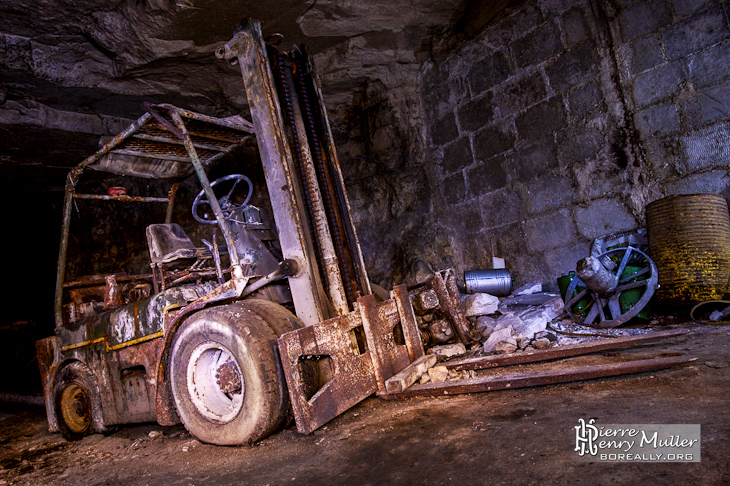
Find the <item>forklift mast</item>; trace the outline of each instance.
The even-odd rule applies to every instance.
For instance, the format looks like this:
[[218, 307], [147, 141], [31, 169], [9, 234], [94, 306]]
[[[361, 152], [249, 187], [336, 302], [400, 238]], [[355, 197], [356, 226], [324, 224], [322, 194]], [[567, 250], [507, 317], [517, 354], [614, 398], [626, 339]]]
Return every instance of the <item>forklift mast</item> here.
[[299, 272], [288, 279], [297, 315], [307, 326], [351, 312], [358, 297], [372, 294], [356, 232], [352, 220], [349, 203], [317, 77], [313, 71], [310, 52], [303, 46], [287, 54], [281, 53], [275, 46], [264, 41], [259, 21], [247, 19], [237, 28], [233, 38], [216, 52], [217, 57], [239, 63], [241, 70], [284, 258], [298, 262]]

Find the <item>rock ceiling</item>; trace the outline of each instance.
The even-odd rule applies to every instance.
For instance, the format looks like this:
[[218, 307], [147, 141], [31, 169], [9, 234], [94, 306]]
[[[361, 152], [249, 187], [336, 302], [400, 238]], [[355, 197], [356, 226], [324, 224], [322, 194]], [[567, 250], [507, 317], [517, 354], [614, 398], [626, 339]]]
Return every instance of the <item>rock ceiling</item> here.
[[261, 19], [266, 33], [283, 33], [284, 47], [303, 42], [315, 53], [328, 104], [347, 99], [347, 93], [364, 79], [383, 77], [382, 65], [416, 62], [418, 55], [428, 49], [429, 36], [446, 31], [466, 8], [464, 0], [409, 0], [341, 1], [331, 0], [262, 2], [250, 0], [120, 0], [114, 1], [38, 0], [8, 0], [0, 4], [0, 171], [18, 187], [59, 190], [67, 170], [95, 150], [99, 136], [114, 133], [141, 114], [141, 101], [166, 102], [219, 116], [247, 111], [245, 95], [238, 69], [214, 58], [215, 48], [230, 38], [233, 26], [246, 16]]

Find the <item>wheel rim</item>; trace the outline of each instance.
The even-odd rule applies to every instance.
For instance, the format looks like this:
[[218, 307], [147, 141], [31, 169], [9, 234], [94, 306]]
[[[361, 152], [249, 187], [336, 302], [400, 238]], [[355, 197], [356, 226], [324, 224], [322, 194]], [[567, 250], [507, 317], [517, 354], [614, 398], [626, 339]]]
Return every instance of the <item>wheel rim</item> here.
[[193, 351], [187, 369], [187, 387], [191, 400], [197, 411], [202, 417], [211, 422], [221, 424], [229, 422], [237, 416], [242, 408], [245, 389], [243, 375], [237, 362], [232, 353], [225, 346], [215, 342], [207, 342], [197, 346]]
[[73, 382], [66, 386], [63, 390], [61, 397], [61, 411], [64, 422], [73, 433], [78, 434], [83, 434], [88, 431], [91, 423], [91, 412], [90, 401], [88, 395], [83, 387], [77, 383]]

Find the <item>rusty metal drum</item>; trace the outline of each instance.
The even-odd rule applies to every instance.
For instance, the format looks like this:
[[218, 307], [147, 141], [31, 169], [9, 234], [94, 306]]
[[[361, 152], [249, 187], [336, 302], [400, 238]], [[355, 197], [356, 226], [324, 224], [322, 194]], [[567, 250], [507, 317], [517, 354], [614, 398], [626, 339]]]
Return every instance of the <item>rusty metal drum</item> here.
[[730, 219], [726, 198], [715, 194], [691, 194], [670, 196], [650, 203], [646, 209], [647, 227], [649, 243], [649, 253], [657, 265], [660, 285], [655, 297], [662, 303], [677, 306], [691, 305], [705, 300], [720, 299], [730, 290]]

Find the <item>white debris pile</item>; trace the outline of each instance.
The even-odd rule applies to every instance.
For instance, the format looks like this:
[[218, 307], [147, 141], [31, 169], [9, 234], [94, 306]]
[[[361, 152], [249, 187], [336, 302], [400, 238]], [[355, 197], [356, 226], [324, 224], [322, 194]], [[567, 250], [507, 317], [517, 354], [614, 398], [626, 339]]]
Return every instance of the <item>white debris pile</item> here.
[[498, 297], [483, 293], [471, 294], [465, 300], [466, 314], [471, 323], [481, 334], [482, 348], [484, 352], [512, 353], [519, 350], [526, 351], [548, 348], [556, 343], [557, 337], [554, 333], [547, 331], [548, 324], [563, 314], [564, 308], [562, 298], [557, 294], [542, 292], [542, 285], [534, 282], [516, 290], [513, 295], [501, 301]]

